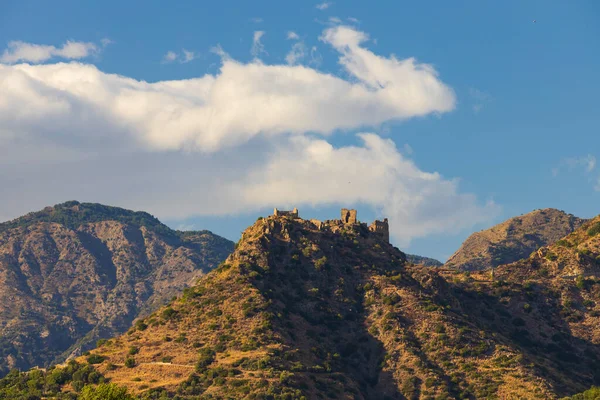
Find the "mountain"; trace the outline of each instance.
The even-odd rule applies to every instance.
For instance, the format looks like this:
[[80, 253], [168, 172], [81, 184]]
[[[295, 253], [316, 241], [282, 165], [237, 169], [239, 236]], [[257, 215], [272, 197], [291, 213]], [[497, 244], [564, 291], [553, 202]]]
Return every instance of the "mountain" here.
[[567, 237], [516, 263], [500, 266], [495, 271], [465, 272], [410, 265], [403, 253], [389, 244], [384, 236], [359, 223], [307, 221], [284, 215], [260, 219], [245, 231], [236, 249], [220, 267], [206, 275], [167, 306], [140, 320], [125, 334], [107, 341], [78, 361], [94, 363], [104, 378], [144, 398], [166, 398], [335, 399], [463, 399], [488, 398], [553, 399], [581, 392], [600, 382], [600, 217], [587, 222]]
[[406, 258], [409, 263], [410, 263], [432, 267], [438, 267], [443, 266], [443, 263], [435, 259], [427, 257], [420, 256], [418, 255], [406, 254]]
[[529, 256], [534, 251], [541, 247], [555, 242], [580, 227], [586, 220], [578, 218], [572, 215], [556, 209], [543, 209], [510, 219], [489, 229], [472, 234], [462, 245], [447, 261], [445, 265], [450, 268], [472, 271], [486, 269], [490, 267], [510, 263]]
[[135, 318], [152, 312], [220, 263], [230, 254], [234, 246], [232, 242], [206, 231], [186, 232], [173, 231], [149, 214], [96, 204], [71, 201], [0, 224], [0, 373], [12, 368], [25, 369], [63, 360], [72, 353], [76, 355], [93, 346], [97, 339], [114, 336], [128, 329]]

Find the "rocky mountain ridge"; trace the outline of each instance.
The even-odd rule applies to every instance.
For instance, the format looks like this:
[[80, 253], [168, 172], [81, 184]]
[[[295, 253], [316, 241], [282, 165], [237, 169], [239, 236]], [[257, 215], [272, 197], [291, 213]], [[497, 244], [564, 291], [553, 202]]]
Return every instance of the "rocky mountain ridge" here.
[[61, 361], [72, 354], [79, 354], [94, 345], [97, 339], [115, 335], [126, 330], [134, 319], [153, 311], [220, 263], [233, 249], [233, 243], [207, 231], [189, 232], [173, 231], [149, 214], [89, 203], [79, 203], [73, 201], [46, 208], [0, 225], [0, 372], [7, 372], [11, 367], [24, 369]]
[[584, 224], [585, 220], [555, 209], [541, 209], [516, 217], [511, 218], [489, 229], [473, 233], [445, 263], [446, 267], [469, 271], [479, 270], [513, 262], [527, 257], [539, 248], [553, 243], [577, 229]]

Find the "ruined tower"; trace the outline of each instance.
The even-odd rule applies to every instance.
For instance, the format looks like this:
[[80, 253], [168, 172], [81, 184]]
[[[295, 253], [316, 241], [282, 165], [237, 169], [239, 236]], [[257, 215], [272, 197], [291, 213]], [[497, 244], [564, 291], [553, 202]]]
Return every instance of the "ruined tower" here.
[[341, 221], [345, 224], [354, 224], [358, 222], [357, 219], [357, 211], [354, 209], [348, 209], [342, 208], [341, 211]]
[[369, 230], [372, 232], [379, 234], [388, 242], [389, 242], [389, 228], [388, 219], [386, 218], [382, 221], [376, 220], [369, 226]]

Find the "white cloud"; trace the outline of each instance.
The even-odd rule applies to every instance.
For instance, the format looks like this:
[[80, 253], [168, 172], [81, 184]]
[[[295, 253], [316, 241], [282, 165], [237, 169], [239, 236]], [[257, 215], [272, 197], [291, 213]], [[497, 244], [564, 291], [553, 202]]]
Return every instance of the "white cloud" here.
[[322, 61], [322, 56], [315, 45], [314, 47], [311, 47], [310, 56], [310, 60], [309, 64], [317, 67], [321, 65]]
[[348, 17], [347, 20], [355, 24], [357, 24], [361, 22], [356, 18], [352, 17]]
[[[41, 207], [70, 199], [99, 202], [150, 212], [162, 219], [183, 219], [192, 216], [227, 215], [252, 212], [275, 206], [294, 206], [303, 207], [324, 205], [357, 206], [374, 208], [379, 216], [389, 218], [394, 243], [405, 247], [412, 239], [435, 233], [451, 233], [494, 218], [500, 209], [494, 203], [480, 204], [473, 194], [460, 193], [457, 180], [446, 180], [438, 174], [422, 171], [410, 160], [401, 155], [391, 140], [370, 133], [358, 135], [363, 143], [357, 146], [335, 147], [324, 140], [301, 136], [249, 143], [209, 155], [197, 153], [125, 151], [117, 146], [74, 154], [65, 153], [55, 159], [39, 161], [38, 155], [48, 153], [44, 145], [33, 142], [29, 145], [22, 142], [11, 149], [0, 147], [0, 185], [5, 188], [0, 220], [7, 219]], [[3, 156], [10, 153], [13, 157], [10, 161]], [[9, 175], [6, 165], [12, 167]], [[38, 146], [36, 153], [31, 147]]]
[[264, 31], [255, 31], [253, 35], [253, 41], [251, 49], [251, 53], [254, 57], [258, 57], [261, 53], [263, 53], [267, 54], [264, 48], [264, 46], [261, 40], [265, 33]]
[[261, 23], [263, 22], [263, 18], [257, 17], [253, 17], [255, 18], [251, 18], [250, 20], [255, 23]]
[[600, 176], [596, 177], [592, 176], [596, 169], [597, 163], [596, 157], [591, 154], [583, 156], [562, 158], [557, 167], [552, 168], [552, 173], [553, 177], [557, 177], [561, 172], [562, 170], [566, 169], [570, 172], [577, 169], [579, 170], [583, 170], [588, 177], [588, 179], [592, 184], [595, 191], [600, 191]]
[[333, 17], [329, 17], [329, 19], [328, 19], [330, 23], [335, 24], [340, 24], [342, 22], [340, 18], [338, 17], [331, 16]]
[[178, 56], [177, 55], [176, 53], [172, 51], [169, 51], [164, 55], [163, 60], [165, 62], [172, 62], [176, 60]]
[[306, 45], [302, 42], [295, 42], [292, 48], [285, 58], [286, 62], [290, 65], [295, 65], [299, 63], [306, 55]]
[[258, 207], [269, 203], [293, 205], [352, 204], [366, 204], [379, 209], [380, 215], [390, 218], [391, 234], [403, 245], [407, 245], [411, 239], [434, 233], [458, 231], [496, 216], [500, 208], [492, 202], [480, 207], [474, 195], [459, 193], [457, 180], [446, 180], [436, 173], [429, 173], [419, 170], [412, 161], [406, 159], [398, 152], [393, 141], [383, 139], [371, 132], [358, 135], [365, 145], [361, 147], [348, 146], [336, 149], [326, 141], [304, 137], [294, 137], [287, 148], [280, 148], [270, 158], [267, 163], [250, 172], [241, 183], [234, 184], [233, 191], [241, 193], [245, 201]]
[[324, 10], [330, 7], [333, 3], [331, 2], [324, 2], [316, 5], [315, 7], [320, 10]]
[[102, 135], [118, 135], [151, 149], [165, 150], [188, 149], [209, 152], [246, 142], [254, 137], [311, 132], [327, 135], [336, 131], [378, 125], [384, 122], [449, 111], [454, 108], [455, 98], [453, 91], [438, 79], [437, 73], [430, 65], [417, 63], [414, 59], [398, 60], [377, 55], [359, 45], [366, 35], [343, 26], [326, 30], [322, 39], [342, 53], [339, 61], [349, 76], [348, 80], [303, 66], [267, 65], [260, 62], [241, 63], [225, 58], [219, 74], [181, 81], [165, 81], [149, 83], [102, 72], [93, 66], [76, 63], [44, 65], [0, 65], [0, 79], [7, 83], [0, 94], [0, 125], [7, 131], [19, 130], [19, 135], [72, 137], [83, 143], [93, 137], [97, 126], [88, 122], [93, 119], [102, 126], [112, 126]]
[[104, 48], [105, 47], [109, 45], [114, 43], [114, 41], [108, 38], [104, 38], [102, 39], [101, 40], [101, 44]]
[[[98, 48], [94, 43], [71, 41], [69, 40], [59, 48], [49, 45], [43, 45], [28, 43], [20, 41], [13, 41], [9, 42], [0, 59], [0, 63], [11, 64], [19, 62], [25, 62], [38, 63], [46, 61], [52, 58], [77, 59], [85, 58], [98, 52]], [[108, 39], [103, 39], [102, 44], [106, 47], [105, 40]]]
[[570, 171], [577, 168], [583, 168], [586, 173], [590, 173], [594, 171], [596, 167], [597, 161], [596, 157], [590, 154], [585, 156], [575, 157], [570, 157], [564, 158], [560, 161], [559, 166], [552, 169], [553, 176], [557, 176], [562, 168], [566, 168]]
[[94, 66], [75, 62], [46, 65], [0, 65], [0, 81], [6, 82], [0, 94], [0, 187], [4, 187], [0, 220], [67, 199], [102, 202], [151, 212], [162, 218], [184, 218], [196, 215], [222, 215], [253, 211], [275, 204], [315, 205], [330, 204], [361, 204], [375, 208], [390, 220], [394, 237], [401, 242], [432, 233], [453, 231], [489, 219], [498, 208], [492, 203], [481, 206], [473, 195], [460, 193], [457, 181], [444, 179], [440, 174], [424, 172], [401, 154], [392, 141], [370, 134], [361, 134], [362, 145], [335, 148], [317, 135], [330, 135], [341, 130], [362, 129], [387, 122], [453, 110], [455, 102], [454, 92], [442, 82], [430, 65], [377, 55], [363, 45], [368, 36], [345, 26], [324, 30], [321, 40], [340, 53], [339, 61], [347, 78], [324, 73], [306, 66], [266, 65], [259, 61], [240, 64], [218, 47], [214, 51], [222, 55], [221, 71], [192, 79], [150, 83], [100, 71]]
[[199, 56], [198, 54], [192, 51], [189, 51], [183, 48], [180, 55], [173, 51], [168, 51], [163, 57], [163, 63], [171, 63], [177, 61], [182, 64], [190, 62], [198, 58]]
[[192, 51], [189, 51], [185, 49], [182, 49], [182, 51], [184, 55], [182, 62], [182, 63], [186, 63], [191, 61], [197, 58], [198, 57], [197, 54]]
[[299, 40], [299, 36], [296, 32], [292, 31], [288, 31], [287, 35], [287, 39], [290, 40]]

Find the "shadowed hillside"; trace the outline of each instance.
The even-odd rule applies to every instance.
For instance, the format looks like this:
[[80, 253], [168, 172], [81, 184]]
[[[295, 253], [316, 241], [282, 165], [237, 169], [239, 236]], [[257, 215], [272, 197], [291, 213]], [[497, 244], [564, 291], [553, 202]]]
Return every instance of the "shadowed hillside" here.
[[[289, 216], [262, 218], [244, 232], [236, 250], [225, 263], [167, 307], [138, 322], [127, 334], [109, 341], [92, 353], [104, 361], [97, 367], [110, 380], [146, 397], [156, 394], [194, 398], [266, 398], [338, 398], [342, 399], [451, 398], [530, 398], [549, 399], [585, 390], [597, 381], [599, 347], [596, 312], [592, 308], [584, 309], [576, 320], [565, 314], [553, 291], [557, 281], [550, 276], [534, 284], [513, 273], [523, 273], [522, 267], [505, 266], [496, 273], [504, 278], [491, 280], [488, 273], [472, 274], [407, 265], [405, 255], [362, 224], [344, 224], [340, 221], [327, 221], [320, 229], [314, 223]], [[598, 300], [598, 281], [587, 277], [590, 290], [585, 296], [589, 308]], [[568, 281], [564, 291], [580, 290], [574, 281]], [[584, 328], [595, 333], [579, 334]]]

